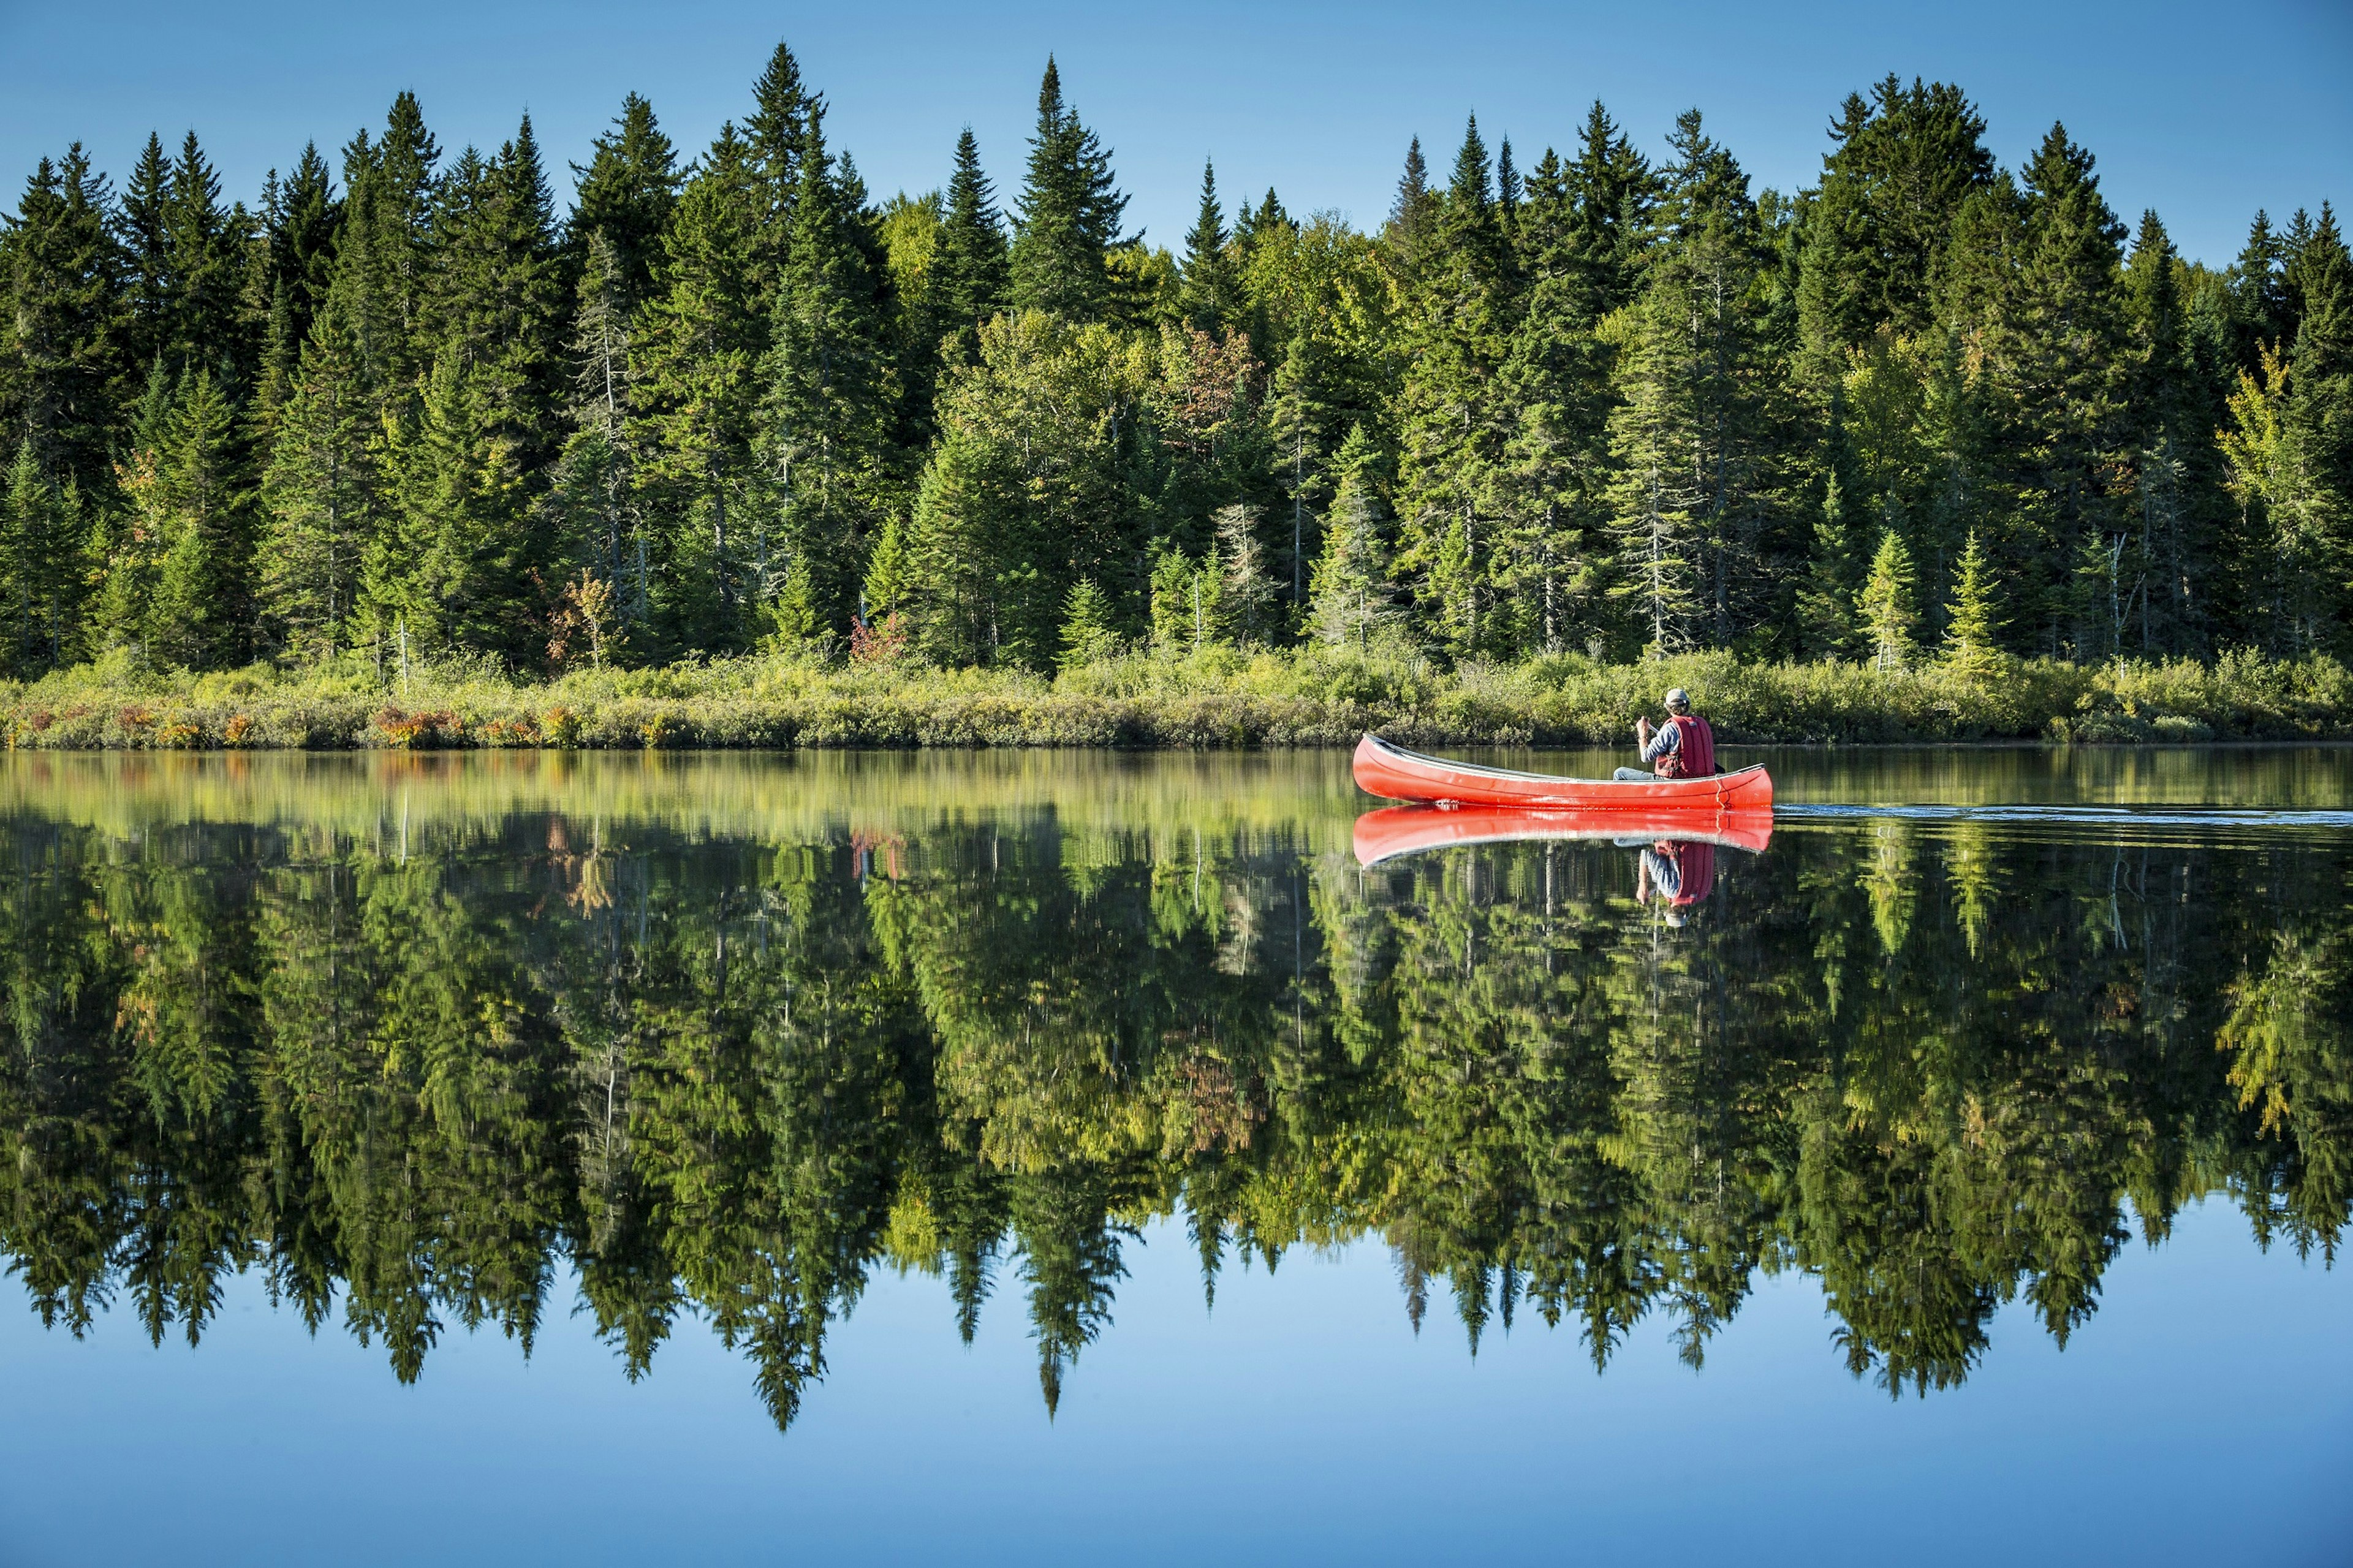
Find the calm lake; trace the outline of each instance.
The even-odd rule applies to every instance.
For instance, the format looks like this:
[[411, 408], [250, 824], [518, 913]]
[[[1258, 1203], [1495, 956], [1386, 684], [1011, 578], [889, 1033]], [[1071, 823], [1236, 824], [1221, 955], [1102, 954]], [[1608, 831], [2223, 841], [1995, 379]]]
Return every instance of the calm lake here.
[[[2353, 1273], [2335, 1264], [2353, 1200], [2353, 750], [1766, 752], [1783, 803], [1766, 847], [1599, 838], [1413, 846], [1419, 823], [1365, 826], [1345, 754], [0, 756], [0, 1563], [1629, 1562], [1694, 1550], [1758, 1562], [2342, 1563], [2353, 1555]], [[1514, 752], [1513, 764], [1592, 774], [1622, 756]]]

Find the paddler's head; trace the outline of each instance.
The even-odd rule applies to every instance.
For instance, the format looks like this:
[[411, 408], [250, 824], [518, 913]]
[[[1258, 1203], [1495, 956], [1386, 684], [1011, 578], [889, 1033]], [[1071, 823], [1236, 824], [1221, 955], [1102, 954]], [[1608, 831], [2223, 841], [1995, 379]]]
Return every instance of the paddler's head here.
[[1689, 714], [1691, 704], [1688, 694], [1683, 689], [1676, 688], [1667, 691], [1664, 700], [1665, 709], [1672, 714], [1682, 715]]

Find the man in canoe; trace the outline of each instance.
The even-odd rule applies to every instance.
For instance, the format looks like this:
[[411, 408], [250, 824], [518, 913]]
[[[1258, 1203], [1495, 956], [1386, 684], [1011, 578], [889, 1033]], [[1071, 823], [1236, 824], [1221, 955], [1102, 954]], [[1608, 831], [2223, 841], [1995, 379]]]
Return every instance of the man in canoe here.
[[1668, 691], [1664, 700], [1669, 718], [1654, 732], [1646, 717], [1637, 719], [1636, 734], [1642, 762], [1650, 765], [1650, 772], [1620, 766], [1613, 775], [1617, 781], [1638, 782], [1653, 777], [1672, 779], [1710, 776], [1716, 773], [1712, 731], [1706, 721], [1693, 714], [1687, 692], [1678, 687]]

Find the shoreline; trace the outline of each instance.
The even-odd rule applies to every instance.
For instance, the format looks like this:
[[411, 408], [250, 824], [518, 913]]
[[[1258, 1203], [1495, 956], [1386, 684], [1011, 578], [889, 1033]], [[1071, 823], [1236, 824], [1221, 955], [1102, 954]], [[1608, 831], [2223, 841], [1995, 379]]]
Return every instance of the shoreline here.
[[2068, 746], [2353, 743], [2353, 672], [2327, 656], [2074, 666], [2050, 660], [2010, 660], [1989, 675], [1933, 665], [1889, 669], [1848, 663], [1749, 664], [1718, 652], [1609, 666], [1568, 654], [1513, 664], [1442, 668], [1412, 654], [1223, 650], [1182, 660], [1132, 654], [1050, 676], [1013, 670], [829, 665], [775, 657], [519, 681], [481, 665], [421, 667], [403, 687], [353, 666], [288, 671], [263, 666], [203, 674], [138, 669], [118, 660], [61, 671], [29, 684], [0, 683], [0, 744], [33, 751], [754, 751], [1047, 748], [1204, 751], [1352, 746], [1368, 731], [1411, 747], [1556, 749], [1622, 745], [1638, 713], [1659, 711], [1665, 689], [1684, 686], [1725, 746]]

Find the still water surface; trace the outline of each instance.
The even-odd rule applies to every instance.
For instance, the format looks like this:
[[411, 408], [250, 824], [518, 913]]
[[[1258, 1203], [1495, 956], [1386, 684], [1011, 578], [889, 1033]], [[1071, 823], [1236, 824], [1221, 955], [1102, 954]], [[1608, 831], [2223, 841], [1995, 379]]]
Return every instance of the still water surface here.
[[[2353, 1181], [2353, 752], [1767, 752], [1785, 804], [1767, 848], [1600, 840], [1482, 843], [1362, 865], [1344, 754], [0, 759], [0, 1563], [318, 1561], [1616, 1561], [1687, 1549], [1774, 1562], [2081, 1561], [2338, 1563], [2353, 1558], [2353, 1296], [2335, 1262]], [[1519, 752], [1513, 763], [1589, 774], [1615, 758]]]

